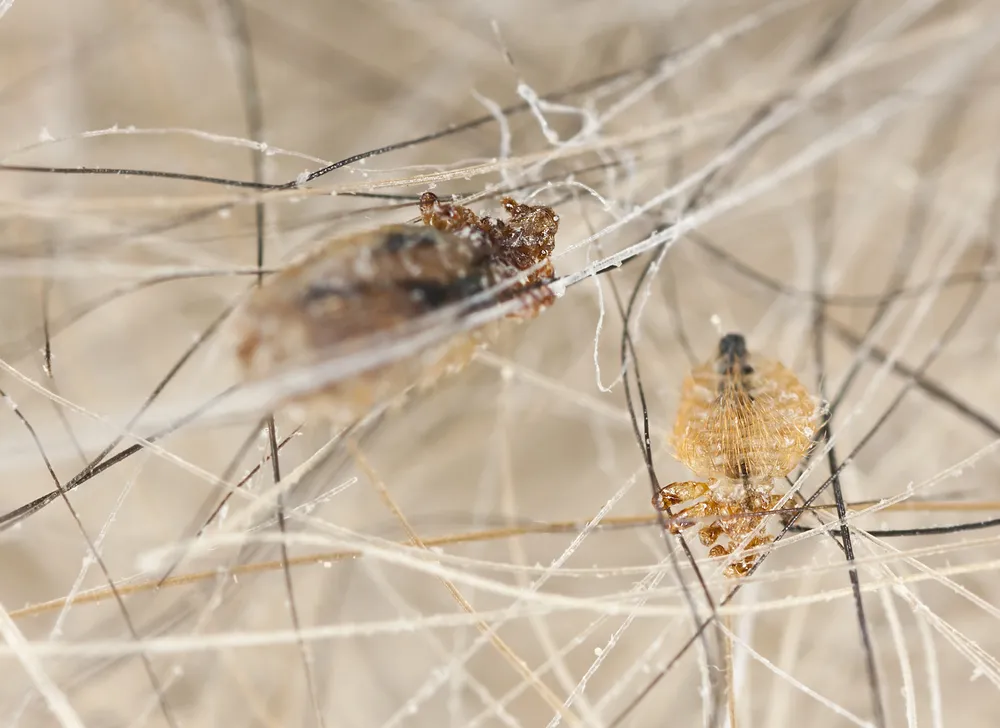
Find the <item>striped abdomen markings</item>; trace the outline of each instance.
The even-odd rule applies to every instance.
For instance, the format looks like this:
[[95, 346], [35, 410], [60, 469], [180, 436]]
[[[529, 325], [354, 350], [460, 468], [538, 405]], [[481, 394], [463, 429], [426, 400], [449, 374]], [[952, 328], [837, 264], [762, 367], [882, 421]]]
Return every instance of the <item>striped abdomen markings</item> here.
[[817, 406], [808, 392], [792, 373], [780, 363], [748, 354], [742, 336], [730, 335], [722, 339], [717, 357], [694, 369], [685, 381], [672, 439], [676, 457], [698, 475], [707, 478], [762, 482], [787, 475], [800, 461], [811, 445], [816, 422]]

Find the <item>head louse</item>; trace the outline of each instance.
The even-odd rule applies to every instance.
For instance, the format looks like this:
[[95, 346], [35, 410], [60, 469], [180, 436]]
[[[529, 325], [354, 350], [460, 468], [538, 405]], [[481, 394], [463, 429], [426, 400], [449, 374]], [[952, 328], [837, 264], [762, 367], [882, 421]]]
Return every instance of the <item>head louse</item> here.
[[733, 553], [737, 548], [754, 549], [769, 544], [774, 538], [766, 532], [765, 518], [782, 499], [774, 491], [774, 480], [789, 475], [811, 448], [821, 413], [817, 402], [791, 371], [776, 361], [751, 354], [742, 335], [733, 333], [721, 337], [715, 357], [694, 368], [682, 385], [681, 400], [671, 439], [675, 457], [705, 481], [674, 482], [661, 488], [654, 497], [654, 505], [678, 518], [668, 526], [676, 534], [702, 519], [715, 519], [698, 529], [699, 539], [713, 558], [727, 559], [724, 575], [731, 577], [747, 574], [759, 560], [759, 554]]
[[[333, 239], [268, 279], [263, 286], [253, 291], [233, 317], [236, 357], [247, 380], [260, 380], [286, 369], [312, 365], [361, 350], [375, 337], [389, 335], [445, 307], [471, 299], [480, 301], [469, 311], [515, 300], [520, 303], [508, 316], [517, 319], [533, 318], [555, 299], [547, 284], [555, 277], [550, 260], [559, 219], [549, 207], [522, 205], [507, 197], [501, 201], [510, 218], [505, 221], [479, 216], [464, 206], [441, 202], [434, 193], [426, 192], [419, 201], [423, 224], [389, 225]], [[341, 381], [328, 382], [296, 400], [336, 421], [353, 421], [379, 403], [392, 400], [408, 390], [429, 386], [443, 375], [463, 368], [477, 348], [491, 341], [497, 329], [494, 323], [427, 347], [412, 356], [382, 364]], [[480, 296], [497, 287], [495, 295]]]

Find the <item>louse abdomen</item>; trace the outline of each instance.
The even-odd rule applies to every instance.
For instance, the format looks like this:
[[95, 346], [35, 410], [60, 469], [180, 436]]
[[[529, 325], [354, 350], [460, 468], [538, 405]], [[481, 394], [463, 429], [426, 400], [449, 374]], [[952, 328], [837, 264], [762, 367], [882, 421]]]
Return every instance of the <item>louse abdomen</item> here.
[[736, 480], [746, 479], [761, 483], [785, 476], [793, 470], [811, 446], [817, 412], [815, 401], [792, 373], [778, 362], [748, 356], [745, 352], [731, 357], [722, 356], [695, 369], [685, 381], [672, 439], [676, 457], [700, 477]]
[[[413, 389], [420, 389], [465, 366], [477, 348], [494, 338], [496, 321], [469, 329], [467, 316], [478, 310], [517, 299], [519, 306], [509, 307], [506, 316], [520, 319], [531, 318], [554, 300], [549, 285], [554, 275], [550, 259], [559, 218], [550, 208], [523, 205], [504, 197], [503, 204], [510, 218], [507, 222], [479, 216], [466, 207], [441, 201], [430, 191], [421, 196], [422, 225], [389, 225], [333, 240], [277, 274], [252, 293], [235, 317], [236, 355], [248, 379], [265, 379], [292, 369], [318, 367], [315, 387], [291, 398], [297, 403], [317, 403], [336, 419], [350, 420]], [[379, 347], [393, 352], [392, 345], [415, 335], [420, 341], [404, 353], [378, 356]], [[326, 364], [358, 357], [372, 360], [372, 364], [345, 368], [342, 375]]]
[[[252, 292], [235, 317], [236, 353], [246, 376], [257, 381], [290, 369], [317, 365], [377, 347], [443, 307], [466, 301], [494, 285], [487, 241], [475, 238], [469, 239], [421, 225], [394, 225], [334, 240], [268, 279], [262, 287]], [[313, 399], [338, 420], [356, 418], [378, 403], [395, 398], [408, 389], [419, 388], [466, 364], [476, 346], [487, 339], [493, 328], [482, 331], [451, 337], [410, 356], [402, 357], [341, 378], [329, 377], [299, 399]]]

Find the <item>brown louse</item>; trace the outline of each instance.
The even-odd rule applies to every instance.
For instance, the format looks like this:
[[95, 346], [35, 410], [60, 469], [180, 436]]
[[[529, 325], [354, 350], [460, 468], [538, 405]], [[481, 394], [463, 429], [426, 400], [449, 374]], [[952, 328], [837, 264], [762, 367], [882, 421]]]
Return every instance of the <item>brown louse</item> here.
[[[654, 505], [673, 514], [670, 530], [676, 533], [706, 518], [715, 519], [699, 530], [699, 539], [713, 558], [728, 558], [753, 532], [758, 531], [743, 547], [750, 550], [771, 543], [774, 537], [758, 526], [782, 498], [773, 492], [775, 480], [786, 476], [799, 464], [812, 445], [821, 412], [816, 400], [789, 369], [779, 362], [750, 354], [743, 335], [732, 333], [721, 338], [716, 356], [693, 369], [683, 384], [680, 404], [671, 439], [675, 457], [703, 481], [675, 482], [661, 488], [654, 500]], [[760, 557], [756, 553], [732, 560], [724, 570], [727, 577], [746, 575]], [[722, 537], [727, 543], [716, 543]]]
[[[388, 336], [440, 309], [501, 286], [501, 290], [478, 305], [478, 309], [517, 299], [520, 303], [507, 317], [522, 319], [533, 318], [556, 298], [547, 285], [555, 278], [551, 260], [559, 219], [550, 207], [525, 205], [506, 197], [500, 201], [508, 215], [507, 221], [478, 216], [467, 207], [442, 202], [434, 193], [426, 192], [420, 197], [421, 224], [397, 224], [336, 238], [273, 276], [249, 296], [234, 317], [237, 358], [247, 379], [259, 381], [286, 369], [305, 367], [364, 350], [375, 337]], [[379, 404], [394, 401], [409, 390], [425, 388], [446, 374], [462, 369], [477, 349], [494, 338], [496, 322], [423, 348], [414, 355], [392, 360], [294, 398], [292, 403], [337, 422], [352, 422]]]

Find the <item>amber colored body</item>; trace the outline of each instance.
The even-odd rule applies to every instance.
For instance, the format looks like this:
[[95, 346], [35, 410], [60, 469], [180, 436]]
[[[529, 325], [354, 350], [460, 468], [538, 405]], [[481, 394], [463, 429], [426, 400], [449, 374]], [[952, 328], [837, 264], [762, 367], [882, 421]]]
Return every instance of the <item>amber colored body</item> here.
[[[812, 445], [819, 418], [817, 403], [792, 372], [778, 362], [749, 354], [743, 336], [731, 333], [721, 339], [715, 358], [695, 368], [686, 379], [671, 440], [676, 458], [707, 482], [689, 481], [667, 485], [658, 493], [655, 504], [679, 518], [671, 527], [676, 532], [691, 525], [690, 518], [716, 518], [698, 531], [700, 539], [714, 557], [726, 557], [754, 531], [758, 531], [744, 548], [755, 548], [770, 542], [773, 538], [757, 526], [781, 498], [773, 493], [774, 481], [787, 475], [797, 466]], [[725, 572], [730, 576], [745, 574], [759, 557], [749, 555], [731, 562]], [[672, 507], [691, 502], [676, 513]], [[725, 535], [728, 545], [715, 543]]]
[[[421, 216], [425, 224], [391, 225], [336, 239], [268, 279], [262, 287], [254, 291], [235, 316], [236, 354], [247, 378], [260, 380], [287, 368], [308, 366], [362, 351], [421, 321], [421, 317], [501, 286], [494, 296], [480, 296], [479, 308], [510, 299], [524, 300], [511, 316], [530, 319], [554, 299], [546, 284], [553, 279], [550, 257], [559, 220], [550, 208], [522, 205], [506, 197], [502, 202], [510, 217], [507, 221], [480, 218], [467, 208], [440, 202], [431, 192], [421, 196]], [[326, 383], [300, 400], [332, 420], [351, 422], [379, 403], [388, 402], [408, 390], [426, 386], [467, 363], [477, 347], [491, 339], [494, 327], [490, 325], [424, 348], [414, 356], [401, 357], [342, 380]], [[522, 279], [516, 278], [521, 270], [530, 270]]]

